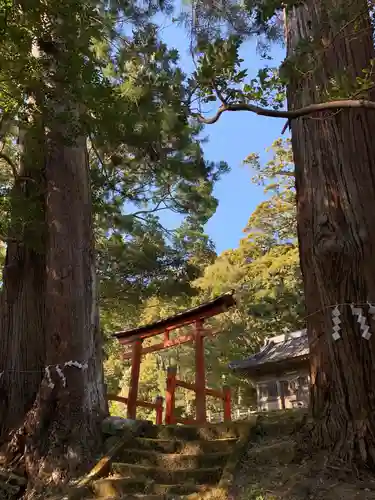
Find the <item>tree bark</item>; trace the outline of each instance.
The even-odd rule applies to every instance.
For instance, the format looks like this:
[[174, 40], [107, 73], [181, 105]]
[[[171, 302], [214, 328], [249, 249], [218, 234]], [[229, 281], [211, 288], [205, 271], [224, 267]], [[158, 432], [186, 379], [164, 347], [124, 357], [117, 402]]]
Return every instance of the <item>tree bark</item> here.
[[[101, 332], [99, 328], [92, 219], [91, 191], [86, 138], [82, 135], [74, 136], [79, 128], [80, 117], [73, 106], [70, 110], [62, 103], [55, 103], [55, 118], [50, 126], [50, 132], [47, 138], [46, 179], [47, 184], [46, 213], [47, 232], [45, 325], [46, 335], [46, 363], [50, 368], [50, 377], [45, 376], [34, 406], [26, 420], [28, 459], [27, 467], [30, 475], [41, 480], [39, 487], [45, 488], [44, 478], [48, 473], [49, 481], [57, 483], [78, 475], [93, 459], [101, 444], [101, 422], [108, 410], [104, 389], [104, 385]], [[66, 125], [66, 113], [71, 114], [70, 125]]]
[[11, 194], [11, 219], [9, 235], [11, 239], [7, 246], [3, 278], [3, 285], [0, 298], [0, 374], [0, 436], [5, 437], [22, 423], [25, 415], [32, 407], [42, 379], [45, 363], [44, 301], [45, 297], [45, 245], [44, 214], [45, 185], [44, 172], [44, 134], [40, 117], [20, 132], [19, 141], [21, 149], [21, 157], [19, 174]]
[[[343, 110], [336, 112], [326, 112], [292, 121], [291, 126], [293, 151], [296, 170], [297, 216], [301, 264], [304, 283], [311, 365], [311, 401], [314, 423], [312, 434], [317, 445], [334, 451], [333, 456], [351, 460], [358, 457], [367, 464], [375, 465], [375, 323], [368, 314], [367, 301], [375, 303], [375, 195], [375, 142], [372, 136], [375, 126], [375, 114], [366, 110]], [[375, 56], [367, 0], [307, 0], [301, 5], [290, 9], [286, 15], [287, 65], [289, 71], [288, 108], [292, 109], [327, 100], [325, 92], [329, 92], [333, 79], [346, 75], [350, 82], [363, 75], [362, 71], [369, 68]], [[361, 306], [373, 333], [369, 341], [362, 337], [357, 318], [352, 316], [350, 303]], [[333, 340], [332, 308], [338, 303], [342, 321], [341, 339]], [[314, 45], [312, 51], [303, 53], [303, 44]], [[367, 99], [375, 100], [375, 90], [369, 90]]]
[[23, 456], [29, 481], [27, 498], [32, 498], [39, 492], [44, 499], [47, 486], [59, 485], [63, 482], [82, 473], [92, 462], [101, 446], [101, 421], [108, 413], [104, 382], [101, 333], [99, 328], [92, 214], [91, 187], [86, 139], [82, 131], [82, 112], [70, 95], [65, 73], [69, 61], [67, 56], [61, 60], [51, 61], [48, 93], [43, 94], [43, 86], [38, 90], [41, 114], [38, 132], [39, 145], [29, 131], [25, 134], [26, 144], [22, 157], [29, 170], [23, 169], [33, 179], [25, 187], [17, 181], [12, 204], [12, 237], [21, 232], [21, 242], [8, 245], [1, 307], [0, 336], [4, 339], [0, 356], [0, 372], [5, 371], [1, 379], [0, 394], [7, 409], [0, 416], [0, 423], [4, 432], [16, 428], [10, 448]]

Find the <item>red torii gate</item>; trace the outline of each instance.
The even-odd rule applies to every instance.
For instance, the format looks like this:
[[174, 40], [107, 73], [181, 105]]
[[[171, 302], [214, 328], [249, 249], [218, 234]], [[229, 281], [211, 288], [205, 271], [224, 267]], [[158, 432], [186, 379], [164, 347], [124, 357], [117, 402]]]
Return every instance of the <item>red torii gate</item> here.
[[[125, 352], [124, 359], [131, 359], [131, 376], [128, 397], [124, 398], [108, 395], [108, 399], [126, 402], [127, 406], [127, 418], [136, 419], [136, 407], [140, 406], [157, 409], [157, 423], [161, 423], [162, 401], [160, 396], [155, 403], [137, 401], [140, 369], [142, 355], [170, 348], [181, 344], [195, 342], [195, 363], [196, 369], [195, 384], [190, 384], [176, 379], [176, 370], [168, 368], [165, 423], [170, 424], [180, 421], [173, 416], [174, 404], [174, 393], [176, 386], [183, 387], [192, 390], [196, 393], [196, 423], [202, 424], [206, 422], [206, 395], [217, 397], [224, 401], [224, 420], [230, 420], [230, 393], [229, 388], [225, 387], [222, 392], [206, 388], [204, 349], [204, 337], [216, 334], [211, 329], [203, 327], [205, 320], [223, 312], [236, 304], [233, 292], [219, 296], [211, 301], [168, 318], [149, 325], [143, 326], [130, 330], [117, 332], [113, 334], [122, 345], [131, 346], [131, 350]], [[192, 333], [171, 339], [170, 334], [173, 330], [190, 325], [193, 327]], [[143, 348], [142, 341], [164, 333], [163, 342]], [[184, 420], [179, 423], [189, 423]]]

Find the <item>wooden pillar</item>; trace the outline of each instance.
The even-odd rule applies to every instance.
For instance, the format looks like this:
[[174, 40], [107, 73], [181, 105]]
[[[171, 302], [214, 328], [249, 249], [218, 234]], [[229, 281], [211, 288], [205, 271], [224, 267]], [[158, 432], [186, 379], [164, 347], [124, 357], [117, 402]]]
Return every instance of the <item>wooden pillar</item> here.
[[257, 408], [258, 412], [261, 411], [260, 393], [260, 390], [259, 383], [256, 383], [257, 400]]
[[166, 425], [173, 424], [175, 420], [174, 419], [175, 396], [176, 382], [176, 374], [177, 370], [175, 366], [171, 366], [173, 367], [168, 367], [167, 372], [166, 402], [165, 423]]
[[224, 385], [223, 390], [223, 396], [224, 416], [224, 421], [231, 421], [231, 392], [230, 387]]
[[[279, 380], [276, 381], [278, 395], [278, 399], [281, 404], [281, 409], [285, 410], [285, 400], [283, 388], [282, 384], [283, 383]], [[280, 403], [279, 406], [280, 408]]]
[[163, 343], [164, 341], [164, 345], [165, 347], [167, 343], [170, 339], [170, 333], [168, 329], [167, 328], [164, 332], [164, 336]]
[[131, 375], [129, 391], [128, 395], [127, 412], [127, 419], [136, 419], [136, 411], [138, 392], [139, 379], [141, 359], [142, 353], [142, 339], [138, 339], [133, 342], [132, 351], [132, 358]]
[[202, 331], [203, 321], [200, 320], [195, 323], [195, 352], [196, 372], [195, 377], [196, 399], [196, 420], [198, 424], [202, 424], [206, 423], [206, 395], [205, 391], [206, 387], [205, 366], [204, 343], [204, 336]]
[[157, 396], [155, 401], [156, 407], [156, 425], [162, 425], [163, 417], [163, 404], [164, 398], [161, 396]]

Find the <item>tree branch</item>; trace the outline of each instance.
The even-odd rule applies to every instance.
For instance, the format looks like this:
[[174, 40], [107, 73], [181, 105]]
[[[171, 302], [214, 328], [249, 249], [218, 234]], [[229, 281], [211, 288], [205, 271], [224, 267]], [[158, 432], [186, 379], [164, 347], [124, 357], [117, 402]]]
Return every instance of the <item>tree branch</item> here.
[[166, 198], [163, 198], [163, 199], [159, 201], [155, 207], [149, 210], [143, 210], [139, 211], [129, 214], [131, 216], [136, 217], [140, 215], [147, 215], [152, 214], [159, 211], [167, 209], [169, 207], [160, 207], [160, 205], [164, 202]]
[[290, 120], [288, 119], [285, 124], [281, 132], [281, 135], [283, 135], [286, 131], [288, 127], [290, 130]]
[[362, 99], [360, 100], [339, 100], [328, 102], [309, 105], [295, 110], [285, 111], [279, 111], [260, 107], [255, 105], [244, 103], [226, 104], [222, 104], [215, 115], [210, 118], [206, 118], [199, 114], [195, 115], [200, 123], [208, 124], [212, 124], [216, 123], [224, 112], [229, 111], [248, 111], [256, 114], [262, 116], [280, 118], [285, 118], [290, 120], [305, 116], [318, 112], [330, 110], [345, 109], [343, 108], [352, 109], [356, 108], [365, 109], [371, 109], [375, 110], [375, 101], [371, 101]]
[[212, 80], [212, 84], [213, 88], [215, 91], [217, 95], [217, 96], [222, 103], [226, 106], [227, 105], [227, 101], [221, 92], [218, 88], [214, 80]]
[[281, 170], [277, 172], [276, 175], [278, 175], [290, 177], [295, 177], [295, 172], [289, 171]]
[[104, 174], [109, 185], [111, 183], [108, 172], [106, 168], [105, 163], [100, 154], [98, 150], [95, 145], [94, 141], [91, 135], [89, 134], [90, 145], [91, 145], [92, 150], [97, 158], [104, 172]]
[[[166, 228], [159, 222], [157, 222], [158, 227], [169, 236], [173, 236], [176, 230], [170, 230]], [[129, 214], [136, 218], [142, 221], [147, 223], [147, 219], [139, 215], [135, 214]]]

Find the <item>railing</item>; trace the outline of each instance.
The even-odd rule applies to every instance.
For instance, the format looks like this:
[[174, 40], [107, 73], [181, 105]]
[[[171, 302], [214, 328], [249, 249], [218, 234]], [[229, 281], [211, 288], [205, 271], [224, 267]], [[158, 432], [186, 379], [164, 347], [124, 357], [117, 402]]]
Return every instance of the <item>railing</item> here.
[[[175, 391], [177, 387], [181, 387], [193, 391], [197, 394], [197, 389], [196, 385], [179, 380], [176, 377], [176, 367], [169, 367], [167, 373], [166, 405], [165, 422], [167, 424], [181, 423], [186, 425], [199, 423], [196, 421], [198, 420], [178, 418], [174, 416], [175, 402]], [[206, 388], [204, 388], [204, 397], [209, 396], [218, 398], [223, 401], [224, 417], [224, 421], [231, 421], [231, 395], [229, 386], [224, 386], [222, 391]], [[205, 414], [205, 422], [208, 420]]]
[[[149, 409], [154, 409], [156, 412], [156, 425], [161, 425], [163, 422], [163, 406], [164, 398], [161, 396], [157, 396], [154, 403], [136, 400], [136, 406]], [[115, 401], [128, 405], [128, 398], [119, 396], [112, 394], [107, 394], [107, 401]]]
[[[258, 412], [257, 409], [253, 408], [242, 409], [236, 408], [238, 409], [232, 409], [231, 414], [231, 421], [241, 421], [246, 420], [254, 414]], [[208, 422], [217, 423], [224, 421], [224, 415], [223, 411], [215, 412], [207, 411], [207, 418]]]

